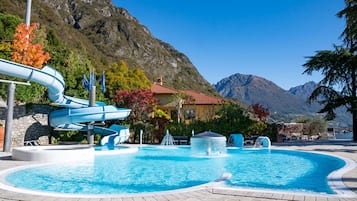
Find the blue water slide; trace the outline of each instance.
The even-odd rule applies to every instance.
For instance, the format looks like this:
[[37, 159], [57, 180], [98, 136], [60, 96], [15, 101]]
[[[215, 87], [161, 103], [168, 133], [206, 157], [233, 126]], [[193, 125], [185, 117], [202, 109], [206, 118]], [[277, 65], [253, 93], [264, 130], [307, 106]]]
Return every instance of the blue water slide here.
[[[102, 102], [96, 102], [95, 106], [89, 108], [89, 101], [82, 99], [66, 96], [64, 94], [65, 83], [62, 75], [52, 67], [46, 66], [41, 69], [39, 69], [13, 62], [6, 60], [0, 59], [0, 74], [2, 74], [19, 78], [38, 83], [48, 88], [48, 97], [54, 104], [65, 108], [66, 109], [57, 110], [50, 113], [49, 118], [50, 125], [56, 129], [69, 130], [74, 130], [87, 131], [88, 127], [87, 122], [123, 119], [129, 115], [131, 110], [124, 108], [120, 108], [110, 105], [106, 105]], [[94, 132], [96, 133], [105, 135], [100, 144], [116, 145], [125, 141], [129, 138], [129, 130], [125, 127], [117, 125], [113, 125], [108, 128], [94, 126]]]

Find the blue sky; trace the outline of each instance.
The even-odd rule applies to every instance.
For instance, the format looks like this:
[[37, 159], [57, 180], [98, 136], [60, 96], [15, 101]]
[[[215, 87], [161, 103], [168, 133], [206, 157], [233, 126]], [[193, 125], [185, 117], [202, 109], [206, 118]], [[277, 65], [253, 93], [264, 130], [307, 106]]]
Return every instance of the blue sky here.
[[112, 0], [117, 7], [124, 7], [143, 25], [147, 27], [155, 37], [168, 43], [188, 57], [203, 77], [213, 85], [222, 79], [236, 73], [249, 74], [260, 76], [272, 81], [285, 90], [309, 81], [320, 81], [321, 75], [317, 72], [312, 75], [301, 75], [304, 70], [303, 64], [307, 61], [307, 56], [313, 56], [317, 50], [333, 50], [333, 44], [343, 44], [339, 37], [345, 26], [344, 19], [337, 18], [336, 13], [344, 8], [344, 0], [215, 0]]

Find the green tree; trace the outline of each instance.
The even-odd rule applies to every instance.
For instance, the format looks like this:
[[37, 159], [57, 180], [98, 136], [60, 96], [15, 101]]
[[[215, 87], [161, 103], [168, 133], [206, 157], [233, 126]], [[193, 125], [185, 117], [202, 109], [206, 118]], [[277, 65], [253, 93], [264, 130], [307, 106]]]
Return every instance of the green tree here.
[[343, 40], [348, 49], [352, 52], [356, 52], [357, 50], [357, 0], [345, 0], [345, 8], [338, 13], [337, 12], [337, 16], [341, 18], [345, 18], [346, 22], [346, 26], [344, 30], [341, 35], [342, 38], [343, 36]]
[[25, 103], [48, 103], [49, 101], [46, 94], [47, 88], [37, 83], [31, 82], [31, 84], [30, 86], [24, 85], [17, 85], [16, 88], [15, 99], [18, 101]]
[[334, 46], [334, 50], [325, 50], [317, 51], [316, 55], [308, 57], [308, 61], [304, 64], [305, 69], [304, 73], [311, 74], [315, 71], [321, 72], [324, 77], [318, 84], [318, 86], [312, 93], [309, 98], [310, 102], [315, 101], [319, 102], [324, 107], [318, 112], [322, 113], [326, 113], [325, 118], [329, 120], [336, 118], [335, 109], [336, 109], [342, 106], [346, 107], [348, 112], [352, 113], [353, 131], [353, 140], [357, 142], [357, 95], [356, 97], [357, 89], [357, 57], [356, 52], [357, 48], [357, 34], [356, 30], [357, 22], [356, 12], [357, 0], [345, 0], [346, 7], [338, 13], [338, 16], [346, 18], [346, 27], [341, 36], [344, 38], [344, 44], [340, 46]]
[[19, 24], [23, 22], [22, 19], [17, 16], [9, 14], [0, 13], [0, 40], [3, 41], [12, 41], [13, 39], [16, 28]]
[[217, 114], [219, 117], [215, 121], [215, 122], [217, 126], [216, 132], [220, 131], [225, 134], [237, 133], [241, 133], [250, 135], [249, 131], [249, 127], [253, 122], [249, 117], [248, 113], [240, 106], [238, 104], [232, 103], [226, 103], [222, 105], [218, 111]]
[[65, 67], [61, 67], [61, 71], [65, 79], [66, 85], [65, 91], [67, 95], [80, 98], [87, 99], [89, 94], [88, 90], [84, 88], [82, 82], [83, 78], [83, 74], [85, 74], [89, 75], [89, 69], [93, 69], [93, 67], [90, 61], [85, 57], [72, 51], [71, 50], [68, 54], [67, 59], [67, 64]]
[[302, 116], [300, 117], [298, 117], [295, 121], [298, 123], [303, 123], [303, 134], [311, 136], [312, 135], [317, 135], [326, 131], [328, 124], [324, 119], [317, 117], [314, 118]]
[[11, 42], [7, 41], [0, 41], [0, 58], [10, 60], [11, 58], [12, 46]]
[[263, 132], [266, 128], [267, 130], [267, 124], [261, 121], [252, 121], [252, 123], [248, 126], [247, 130], [249, 135], [262, 135]]
[[308, 135], [319, 135], [321, 133], [325, 132], [327, 128], [327, 126], [328, 126], [326, 121], [320, 118], [314, 118], [309, 122], [308, 127]]
[[[90, 59], [85, 55], [75, 50], [71, 49], [67, 46], [61, 43], [60, 39], [58, 37], [52, 29], [48, 29], [47, 34], [47, 45], [52, 57], [48, 65], [55, 67], [62, 75], [65, 81], [65, 90], [66, 95], [75, 97], [79, 98], [88, 99], [88, 90], [85, 89], [82, 84], [83, 78], [83, 74], [88, 76], [90, 69], [95, 69]], [[99, 92], [100, 87], [98, 81], [96, 84], [97, 88], [96, 99], [98, 101], [107, 101], [103, 94]], [[97, 82], [99, 79], [97, 73]]]
[[0, 58], [11, 60], [12, 46], [12, 42], [13, 40], [16, 27], [22, 22], [22, 19], [17, 16], [16, 16], [9, 14], [0, 13]]
[[106, 72], [106, 78], [107, 88], [106, 97], [110, 98], [114, 97], [117, 90], [128, 90], [145, 89], [149, 89], [151, 85], [151, 83], [142, 70], [138, 68], [131, 70], [129, 68], [124, 60], [120, 60], [119, 64], [112, 64]]
[[[11, 60], [12, 50], [12, 43], [14, 36], [15, 31], [17, 26], [22, 22], [22, 19], [17, 16], [9, 14], [0, 13], [0, 58], [4, 59]], [[7, 96], [7, 89], [8, 85], [3, 83], [0, 83], [0, 96], [4, 98]], [[0, 79], [14, 79], [12, 78], [4, 75], [0, 75]]]

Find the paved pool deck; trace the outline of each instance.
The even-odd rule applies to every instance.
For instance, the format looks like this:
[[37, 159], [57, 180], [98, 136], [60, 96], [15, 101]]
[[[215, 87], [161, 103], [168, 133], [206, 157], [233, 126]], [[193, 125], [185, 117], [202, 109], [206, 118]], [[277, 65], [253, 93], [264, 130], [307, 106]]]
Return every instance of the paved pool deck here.
[[[266, 190], [257, 190], [219, 187], [219, 184], [215, 185], [207, 185], [183, 190], [161, 193], [157, 193], [130, 195], [111, 195], [79, 197], [80, 196], [69, 197], [46, 195], [36, 195], [28, 193], [9, 191], [4, 189], [0, 189], [0, 201], [15, 201], [13, 200], [26, 201], [34, 200], [43, 201], [116, 201], [217, 201], [270, 201], [274, 200], [281, 201], [286, 200], [309, 201], [357, 201], [357, 168], [354, 168], [343, 175], [343, 182], [349, 189], [352, 194], [347, 195], [331, 195], [311, 194]], [[330, 143], [332, 142], [316, 143], [305, 142], [303, 143], [290, 143], [273, 145], [273, 148], [321, 152], [338, 156], [353, 160], [357, 163], [357, 143], [347, 142], [340, 142]], [[36, 164], [33, 162], [19, 161], [11, 160], [11, 153], [0, 152], [0, 170], [4, 170], [15, 167], [32, 164]]]

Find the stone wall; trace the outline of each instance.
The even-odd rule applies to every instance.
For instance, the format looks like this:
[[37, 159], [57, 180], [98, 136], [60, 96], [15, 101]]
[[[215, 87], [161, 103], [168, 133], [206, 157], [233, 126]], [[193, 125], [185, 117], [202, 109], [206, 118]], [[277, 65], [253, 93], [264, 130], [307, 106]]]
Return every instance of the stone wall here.
[[[48, 114], [56, 108], [49, 105], [33, 104], [17, 104], [14, 108], [13, 122], [12, 129], [11, 137], [12, 141], [11, 147], [24, 146], [24, 142], [33, 140], [38, 141], [42, 145], [49, 144], [50, 137], [52, 129], [48, 124]], [[6, 105], [3, 101], [0, 105], [0, 122], [5, 126], [6, 112]]]

